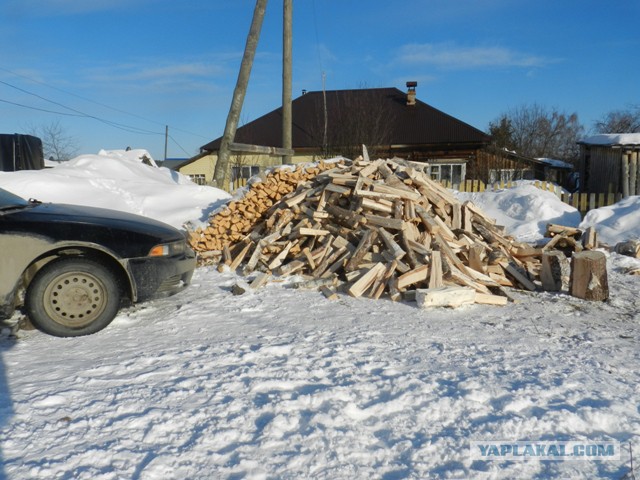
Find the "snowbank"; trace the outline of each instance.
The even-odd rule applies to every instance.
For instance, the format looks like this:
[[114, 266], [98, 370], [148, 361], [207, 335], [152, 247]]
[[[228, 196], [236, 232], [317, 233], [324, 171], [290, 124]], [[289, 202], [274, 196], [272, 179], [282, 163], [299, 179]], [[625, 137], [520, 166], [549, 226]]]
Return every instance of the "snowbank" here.
[[631, 196], [613, 205], [596, 209], [589, 211], [580, 225], [581, 228], [594, 227], [598, 233], [600, 241], [608, 244], [612, 246], [619, 242], [632, 239], [640, 239], [640, 196]]
[[196, 185], [186, 176], [163, 167], [159, 169], [146, 150], [116, 150], [108, 151], [102, 150], [96, 155], [82, 155], [53, 168], [35, 171], [0, 172], [0, 187], [26, 198], [35, 198], [44, 202], [68, 203], [107, 208], [138, 214], [162, 221], [179, 228], [186, 222], [205, 222], [208, 214], [229, 198], [229, 194], [217, 188]]
[[554, 193], [542, 190], [530, 184], [522, 184], [514, 188], [490, 192], [471, 193], [455, 192], [458, 198], [462, 201], [470, 200], [501, 225], [505, 226], [507, 233], [524, 242], [535, 242], [543, 239], [547, 223], [554, 223], [569, 226], [578, 226], [581, 220], [580, 212], [573, 207], [562, 202]]

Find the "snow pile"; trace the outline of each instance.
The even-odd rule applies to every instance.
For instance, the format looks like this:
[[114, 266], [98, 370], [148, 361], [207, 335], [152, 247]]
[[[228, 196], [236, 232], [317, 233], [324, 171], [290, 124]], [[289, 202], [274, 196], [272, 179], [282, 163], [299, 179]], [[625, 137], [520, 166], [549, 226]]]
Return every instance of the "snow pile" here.
[[580, 212], [573, 207], [562, 202], [554, 193], [542, 190], [531, 184], [519, 184], [516, 188], [475, 193], [455, 192], [458, 198], [462, 200], [470, 200], [479, 207], [490, 217], [494, 218], [499, 225], [505, 226], [506, 232], [514, 237], [519, 241], [528, 242], [535, 242], [543, 239], [547, 224], [552, 223], [568, 226], [578, 226], [581, 220]]
[[108, 151], [102, 150], [96, 155], [82, 155], [53, 168], [34, 171], [0, 172], [0, 187], [26, 198], [35, 198], [44, 202], [66, 203], [108, 208], [138, 214], [159, 220], [179, 228], [187, 221], [205, 222], [210, 212], [229, 199], [229, 194], [217, 188], [195, 185], [188, 177], [166, 168], [158, 168], [146, 150], [116, 150]]
[[599, 236], [600, 241], [612, 246], [620, 242], [633, 239], [637, 240], [640, 239], [640, 196], [631, 196], [613, 205], [592, 210], [588, 212], [580, 225], [581, 228], [586, 228], [590, 226], [594, 226]]

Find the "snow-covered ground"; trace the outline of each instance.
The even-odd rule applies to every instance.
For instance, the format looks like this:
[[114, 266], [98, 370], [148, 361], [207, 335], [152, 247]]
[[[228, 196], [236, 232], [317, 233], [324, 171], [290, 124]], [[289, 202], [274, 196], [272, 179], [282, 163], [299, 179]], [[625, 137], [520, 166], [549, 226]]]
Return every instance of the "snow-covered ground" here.
[[[638, 317], [640, 278], [623, 274], [624, 267], [639, 265], [635, 259], [610, 254], [610, 300], [599, 304], [559, 294], [515, 292], [517, 302], [504, 307], [475, 305], [457, 309], [418, 310], [414, 304], [342, 296], [331, 302], [317, 292], [293, 289], [291, 278], [236, 297], [230, 290], [239, 277], [210, 268], [197, 269], [192, 286], [177, 296], [124, 309], [107, 329], [85, 338], [58, 339], [31, 330], [0, 342], [0, 478], [15, 479], [225, 479], [496, 478], [623, 478], [630, 469], [630, 449], [637, 459], [640, 448], [640, 337]], [[572, 461], [472, 460], [470, 447], [472, 441], [540, 441], [621, 442], [619, 459]], [[545, 215], [581, 222], [544, 192], [526, 191], [514, 197], [514, 192], [488, 193], [473, 199], [489, 211], [516, 204], [500, 222], [530, 237]], [[201, 204], [196, 199], [173, 224], [200, 218], [211, 202]], [[58, 186], [48, 178], [37, 196], [49, 200]], [[83, 177], [97, 185], [92, 201], [102, 197], [101, 180]], [[13, 181], [0, 173], [0, 186], [12, 190]], [[505, 204], [500, 196], [511, 195]]]

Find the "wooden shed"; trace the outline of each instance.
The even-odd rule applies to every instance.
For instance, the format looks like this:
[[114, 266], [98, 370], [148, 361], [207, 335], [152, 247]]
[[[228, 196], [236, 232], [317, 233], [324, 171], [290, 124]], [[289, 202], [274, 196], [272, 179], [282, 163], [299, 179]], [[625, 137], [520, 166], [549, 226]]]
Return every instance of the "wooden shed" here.
[[580, 146], [579, 175], [580, 191], [588, 193], [620, 193], [624, 196], [640, 194], [640, 133], [632, 133], [628, 134], [601, 134], [586, 138], [578, 142]]

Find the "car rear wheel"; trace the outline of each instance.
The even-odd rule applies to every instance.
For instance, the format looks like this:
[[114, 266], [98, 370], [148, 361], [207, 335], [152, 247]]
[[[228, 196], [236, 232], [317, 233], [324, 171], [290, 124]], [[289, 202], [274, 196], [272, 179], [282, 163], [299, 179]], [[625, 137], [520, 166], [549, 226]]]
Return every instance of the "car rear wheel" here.
[[45, 333], [62, 337], [79, 336], [94, 333], [106, 327], [115, 317], [120, 306], [121, 296], [116, 275], [109, 269], [100, 263], [83, 258], [62, 258], [48, 263], [36, 274], [27, 291], [25, 301], [27, 314], [34, 325]]

